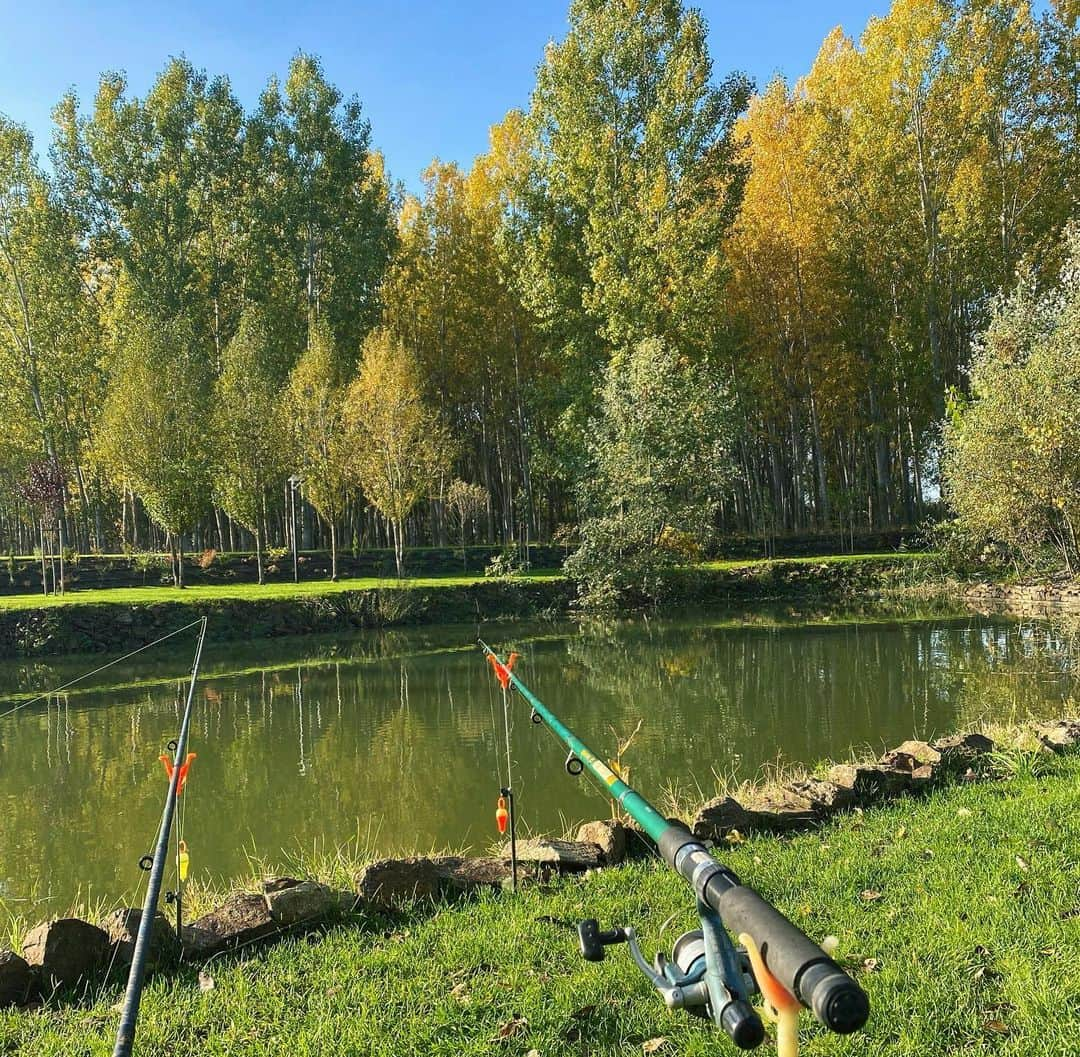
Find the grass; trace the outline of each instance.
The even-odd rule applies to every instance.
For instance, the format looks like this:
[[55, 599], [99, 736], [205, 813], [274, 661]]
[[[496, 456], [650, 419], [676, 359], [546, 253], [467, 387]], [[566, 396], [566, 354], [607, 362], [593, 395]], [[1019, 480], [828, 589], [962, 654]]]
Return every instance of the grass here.
[[[344, 579], [334, 582], [321, 580], [264, 584], [200, 585], [179, 589], [165, 585], [137, 587], [73, 590], [64, 595], [29, 594], [0, 596], [0, 609], [9, 611], [107, 603], [127, 605], [173, 602], [192, 604], [209, 601], [282, 600], [327, 596], [343, 592], [391, 588], [424, 588], [468, 586], [490, 580], [481, 574], [394, 579], [370, 577]], [[769, 565], [808, 565], [889, 562], [926, 557], [923, 552], [898, 552], [893, 554], [878, 553], [795, 558], [730, 560], [705, 563], [702, 567], [708, 570], [725, 571]], [[515, 575], [517, 581], [548, 581], [562, 577], [558, 570], [539, 570]]]
[[[76, 605], [113, 604], [125, 605], [171, 603], [195, 604], [210, 601], [281, 600], [328, 596], [344, 592], [380, 589], [458, 587], [492, 581], [481, 574], [389, 579], [382, 577], [366, 577], [329, 581], [325, 580], [263, 584], [201, 585], [186, 587], [181, 590], [170, 585], [76, 590], [63, 595], [26, 594], [0, 597], [0, 610], [34, 609]], [[514, 580], [539, 581], [560, 578], [557, 571], [534, 571], [515, 575]]]
[[[667, 1011], [619, 947], [600, 965], [585, 964], [576, 953], [574, 925], [582, 917], [637, 926], [647, 948], [670, 946], [677, 933], [695, 924], [687, 886], [653, 861], [559, 882], [549, 889], [490, 895], [455, 905], [420, 906], [394, 917], [368, 912], [348, 916], [316, 933], [219, 959], [206, 968], [215, 986], [201, 991], [197, 966], [151, 982], [143, 1001], [137, 1049], [143, 1054], [196, 1052], [207, 1057], [440, 1054], [640, 1055], [645, 1040], [666, 1038], [658, 1053], [696, 1055], [738, 1052], [701, 1022]], [[873, 1012], [865, 1033], [847, 1039], [831, 1035], [804, 1019], [804, 1054], [894, 1057], [953, 1054], [1023, 1057], [1072, 1053], [1080, 1030], [1080, 862], [1080, 758], [1046, 758], [1046, 767], [1017, 766], [1008, 781], [960, 786], [833, 823], [819, 832], [784, 840], [762, 837], [725, 851], [722, 857], [813, 936], [837, 935], [840, 959], [868, 990]], [[53, 1006], [33, 1013], [0, 1013], [0, 1052], [72, 1057], [110, 1054], [121, 986], [116, 982], [89, 1002]]]

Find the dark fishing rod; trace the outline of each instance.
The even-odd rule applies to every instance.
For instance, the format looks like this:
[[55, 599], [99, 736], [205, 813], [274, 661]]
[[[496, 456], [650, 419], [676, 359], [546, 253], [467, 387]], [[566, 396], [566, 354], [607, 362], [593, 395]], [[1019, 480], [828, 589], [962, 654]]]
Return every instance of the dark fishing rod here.
[[[683, 824], [668, 820], [587, 747], [575, 733], [563, 724], [483, 641], [479, 641], [501, 681], [505, 678], [530, 705], [533, 722], [544, 723], [569, 750], [565, 765], [568, 774], [579, 775], [586, 769], [656, 843], [664, 862], [689, 883], [695, 896], [702, 929], [682, 935], [674, 945], [671, 961], [659, 953], [651, 965], [642, 956], [632, 927], [618, 927], [602, 932], [594, 919], [579, 923], [580, 950], [587, 960], [602, 961], [605, 946], [626, 942], [637, 965], [663, 997], [666, 1005], [709, 1018], [726, 1031], [739, 1048], [751, 1049], [764, 1040], [764, 1026], [749, 1002], [750, 994], [759, 989], [780, 1025], [780, 1039], [791, 1038], [798, 1004], [811, 1010], [820, 1022], [835, 1033], [847, 1034], [862, 1028], [870, 1012], [867, 994], [816, 944], [752, 888], [743, 884], [734, 872], [717, 861]], [[727, 932], [733, 932], [745, 949], [736, 949]]]
[[174, 750], [174, 761], [169, 773], [169, 781], [155, 850], [151, 861], [148, 885], [127, 982], [125, 997], [112, 1057], [131, 1057], [154, 921], [156, 917], [178, 796], [186, 773], [186, 752], [196, 684], [206, 634], [207, 620], [203, 616], [200, 625], [186, 702], [178, 735], [169, 747]]

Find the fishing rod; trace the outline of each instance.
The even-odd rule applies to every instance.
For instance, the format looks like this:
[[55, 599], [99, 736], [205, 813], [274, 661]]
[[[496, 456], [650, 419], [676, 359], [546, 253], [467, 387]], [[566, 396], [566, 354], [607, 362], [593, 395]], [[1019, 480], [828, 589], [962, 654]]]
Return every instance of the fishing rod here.
[[[198, 623], [200, 627], [191, 673], [187, 697], [178, 736], [168, 747], [174, 754], [171, 766], [167, 756], [163, 756], [169, 780], [155, 851], [150, 859], [148, 885], [127, 982], [125, 996], [112, 1057], [131, 1057], [154, 922], [156, 916], [178, 797], [183, 789], [193, 756], [187, 754], [187, 743], [196, 685], [207, 628], [207, 619], [204, 615]], [[181, 847], [177, 857], [180, 870], [177, 895], [179, 929], [179, 894], [186, 869], [186, 848]]]
[[[701, 929], [683, 934], [674, 944], [671, 959], [659, 952], [651, 965], [641, 953], [633, 927], [617, 926], [603, 932], [594, 918], [578, 924], [580, 952], [587, 961], [603, 961], [606, 946], [626, 942], [636, 965], [662, 996], [667, 1006], [713, 1020], [741, 1049], [753, 1049], [765, 1039], [764, 1024], [748, 999], [760, 991], [767, 1011], [777, 1021], [780, 1052], [792, 1054], [797, 1050], [797, 1017], [800, 1007], [809, 1008], [825, 1027], [843, 1035], [862, 1028], [870, 1012], [867, 994], [823, 950], [730, 869], [719, 863], [682, 823], [669, 821], [596, 755], [514, 674], [512, 658], [504, 663], [482, 639], [480, 644], [500, 681], [512, 684], [530, 707], [533, 723], [544, 723], [569, 750], [564, 769], [576, 776], [587, 770], [655, 842], [665, 863], [688, 882], [695, 895]], [[735, 947], [727, 931], [734, 933], [742, 947]]]

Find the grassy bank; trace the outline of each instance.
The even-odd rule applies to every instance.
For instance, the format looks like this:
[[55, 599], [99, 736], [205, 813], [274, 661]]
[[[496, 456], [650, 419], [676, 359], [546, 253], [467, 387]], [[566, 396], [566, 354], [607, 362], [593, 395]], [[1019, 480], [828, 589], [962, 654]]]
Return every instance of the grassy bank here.
[[[756, 838], [724, 852], [725, 860], [814, 936], [837, 935], [840, 959], [855, 972], [870, 994], [874, 1012], [865, 1033], [848, 1039], [829, 1036], [805, 1020], [805, 1054], [939, 1054], [1058, 1055], [1071, 1052], [1080, 1028], [1078, 849], [1080, 845], [1080, 758], [1015, 756], [1016, 775], [1007, 781], [956, 787], [837, 822], [794, 839]], [[576, 953], [574, 923], [583, 916], [636, 925], [650, 949], [695, 924], [686, 885], [652, 862], [606, 871], [514, 897], [493, 894], [469, 903], [418, 907], [392, 918], [368, 912], [343, 918], [320, 933], [219, 959], [206, 968], [214, 988], [202, 991], [197, 967], [152, 982], [142, 1003], [141, 1053], [194, 1052], [206, 1055], [441, 1054], [633, 1054], [649, 1039], [667, 1039], [655, 1052], [685, 1055], [737, 1052], [700, 1023], [667, 1011], [619, 948], [600, 966], [584, 963]], [[61, 1056], [109, 1054], [120, 984], [113, 984], [89, 1002], [28, 1013], [0, 1013], [0, 1052]]]
[[[90, 652], [121, 652], [144, 645], [202, 614], [209, 616], [211, 641], [229, 641], [412, 624], [482, 623], [500, 619], [563, 615], [571, 610], [576, 587], [556, 571], [539, 571], [508, 578], [454, 575], [405, 579], [368, 578], [293, 583], [201, 585], [182, 590], [160, 586], [78, 591], [62, 596], [19, 595], [0, 597], [0, 657]], [[671, 581], [669, 605], [742, 603], [791, 599], [868, 600], [932, 575], [932, 562], [919, 554], [900, 553], [717, 562], [682, 570]]]
[[[336, 581], [321, 580], [256, 584], [199, 585], [180, 589], [170, 586], [129, 587], [79, 590], [60, 595], [27, 594], [0, 596], [0, 612], [109, 603], [126, 606], [177, 603], [192, 605], [207, 602], [238, 601], [285, 601], [337, 596], [344, 593], [385, 589], [459, 587], [492, 581], [482, 575], [447, 575], [396, 579], [384, 577], [347, 578]], [[891, 566], [927, 558], [924, 552], [900, 552], [884, 555], [880, 553], [758, 560], [738, 559], [704, 563], [700, 568], [704, 573], [728, 573], [789, 567]], [[520, 582], [546, 582], [561, 578], [558, 570], [539, 570], [515, 575], [512, 580]]]

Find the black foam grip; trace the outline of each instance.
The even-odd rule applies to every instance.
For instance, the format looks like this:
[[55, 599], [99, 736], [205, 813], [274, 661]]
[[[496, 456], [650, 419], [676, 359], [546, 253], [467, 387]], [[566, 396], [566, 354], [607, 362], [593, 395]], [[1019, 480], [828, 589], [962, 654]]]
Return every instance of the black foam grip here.
[[850, 1033], [862, 1027], [869, 1014], [869, 1002], [864, 991], [808, 937], [755, 891], [744, 885], [729, 887], [717, 885], [714, 891], [710, 885], [708, 902], [718, 911], [729, 929], [736, 935], [745, 932], [753, 938], [768, 969], [777, 980], [810, 1009], [825, 1026], [838, 1033]]

